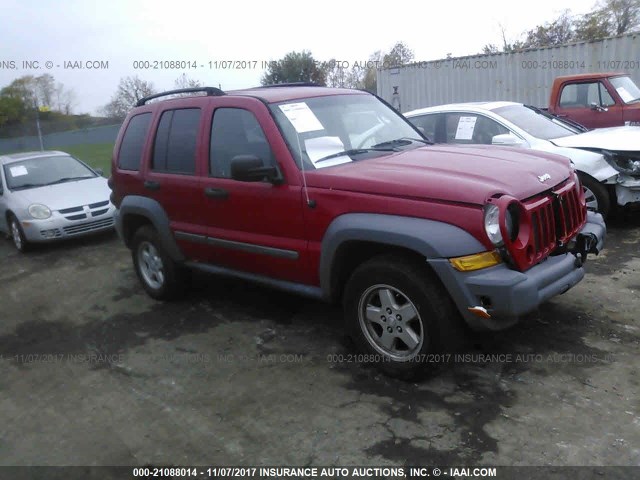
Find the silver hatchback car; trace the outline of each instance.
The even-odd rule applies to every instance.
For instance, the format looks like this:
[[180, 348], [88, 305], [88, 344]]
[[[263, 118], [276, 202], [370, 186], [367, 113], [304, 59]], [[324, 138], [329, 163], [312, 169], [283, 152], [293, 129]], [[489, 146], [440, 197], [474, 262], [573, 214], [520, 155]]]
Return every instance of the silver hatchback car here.
[[0, 156], [0, 230], [12, 238], [15, 247], [23, 253], [31, 243], [51, 241], [113, 229], [115, 208], [109, 200], [111, 192], [106, 179], [101, 176], [99, 171], [94, 170], [79, 160], [66, 153], [57, 151], [41, 151]]

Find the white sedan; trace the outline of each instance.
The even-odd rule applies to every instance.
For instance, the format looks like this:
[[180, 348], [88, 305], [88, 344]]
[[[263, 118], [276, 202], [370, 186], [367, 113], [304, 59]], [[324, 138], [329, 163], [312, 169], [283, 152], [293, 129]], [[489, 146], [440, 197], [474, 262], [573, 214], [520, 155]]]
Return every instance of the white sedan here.
[[612, 198], [620, 206], [640, 202], [640, 127], [615, 127], [585, 132], [538, 109], [513, 102], [476, 102], [478, 103], [451, 104], [416, 110], [403, 114], [430, 139], [436, 143], [465, 144], [490, 144], [534, 149], [564, 155], [572, 160], [584, 186], [588, 208], [598, 211], [606, 217], [610, 210]]

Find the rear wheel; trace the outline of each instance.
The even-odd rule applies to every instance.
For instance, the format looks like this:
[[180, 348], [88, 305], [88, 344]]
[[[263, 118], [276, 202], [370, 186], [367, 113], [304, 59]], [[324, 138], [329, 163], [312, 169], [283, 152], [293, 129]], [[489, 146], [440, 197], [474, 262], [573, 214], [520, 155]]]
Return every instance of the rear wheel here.
[[433, 371], [435, 366], [451, 360], [446, 354], [452, 352], [462, 340], [464, 332], [461, 319], [446, 291], [432, 274], [417, 266], [410, 259], [400, 256], [388, 255], [375, 258], [364, 263], [355, 270], [347, 284], [344, 297], [345, 315], [349, 333], [360, 350], [380, 368], [390, 375], [406, 379], [412, 379]]
[[605, 186], [591, 177], [579, 172], [578, 174], [584, 190], [587, 209], [589, 210], [598, 212], [606, 219], [609, 213], [610, 207], [610, 200], [608, 192]]
[[10, 234], [14, 245], [17, 250], [22, 253], [26, 252], [29, 248], [29, 244], [25, 237], [25, 236], [18, 220], [14, 215], [11, 215], [9, 219]]
[[164, 300], [176, 298], [184, 292], [186, 276], [180, 266], [173, 261], [163, 248], [156, 230], [147, 225], [138, 229], [134, 235], [132, 245], [132, 259], [138, 277], [147, 293], [152, 297], [159, 300]]

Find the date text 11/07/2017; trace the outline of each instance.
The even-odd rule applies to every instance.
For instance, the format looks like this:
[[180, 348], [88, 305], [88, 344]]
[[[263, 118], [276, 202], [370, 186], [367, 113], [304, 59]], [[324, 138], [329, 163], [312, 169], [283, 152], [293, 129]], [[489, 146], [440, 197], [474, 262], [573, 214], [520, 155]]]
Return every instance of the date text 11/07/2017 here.
[[495, 467], [399, 467], [286, 467], [279, 467], [140, 467], [133, 467], [132, 472], [133, 477], [163, 477], [167, 476], [180, 477], [205, 476], [217, 478], [286, 478], [290, 477], [303, 478], [325, 478], [329, 479], [350, 477], [369, 478], [377, 478], [381, 476], [388, 478], [421, 478], [447, 476], [452, 478], [458, 476], [487, 477], [497, 477], [497, 467]]

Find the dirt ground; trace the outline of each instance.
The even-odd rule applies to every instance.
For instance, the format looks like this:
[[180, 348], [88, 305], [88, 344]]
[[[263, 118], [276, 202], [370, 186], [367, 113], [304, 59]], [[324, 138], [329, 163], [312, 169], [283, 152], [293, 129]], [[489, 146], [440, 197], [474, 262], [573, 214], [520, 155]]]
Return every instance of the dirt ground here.
[[639, 343], [640, 339], [640, 214], [615, 220], [609, 227], [606, 250], [587, 264], [587, 276], [578, 286], [543, 306], [540, 311], [507, 332], [471, 336], [464, 354], [440, 369], [439, 374], [418, 383], [400, 382], [347, 359], [352, 347], [343, 332], [340, 309], [237, 281], [197, 275], [187, 299], [173, 303], [156, 303], [144, 293], [133, 272], [129, 253], [114, 234], [40, 248], [26, 256], [16, 253], [9, 241], [0, 240], [0, 465], [426, 465], [640, 465]]

